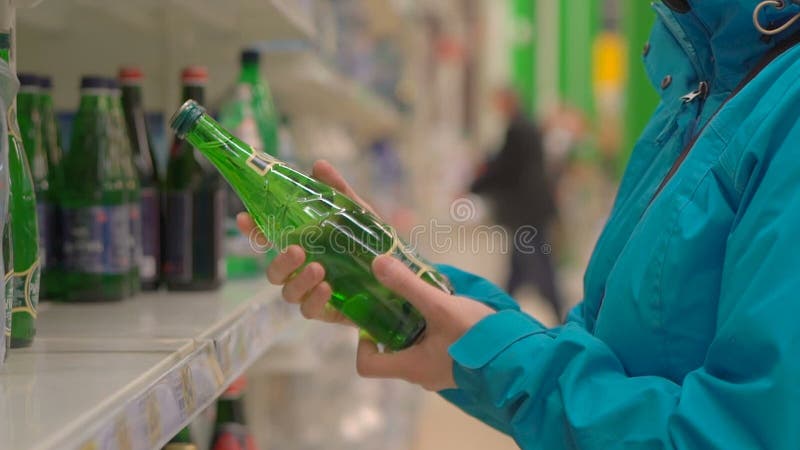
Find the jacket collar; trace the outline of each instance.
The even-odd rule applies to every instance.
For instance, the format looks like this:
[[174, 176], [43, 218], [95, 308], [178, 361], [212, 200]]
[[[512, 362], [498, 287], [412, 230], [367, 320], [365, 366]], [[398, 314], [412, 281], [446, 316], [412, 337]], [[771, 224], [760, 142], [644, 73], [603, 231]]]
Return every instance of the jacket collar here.
[[[699, 79], [709, 81], [713, 90], [730, 92], [753, 69], [760, 59], [778, 43], [800, 29], [800, 22], [779, 35], [767, 39], [753, 26], [753, 12], [761, 0], [689, 0], [691, 11], [684, 13], [675, 12], [659, 1], [652, 4], [658, 16], [682, 48], [695, 70]], [[779, 25], [784, 23], [800, 11], [800, 6], [786, 0], [787, 4], [782, 10], [767, 7], [761, 14], [761, 23]]]

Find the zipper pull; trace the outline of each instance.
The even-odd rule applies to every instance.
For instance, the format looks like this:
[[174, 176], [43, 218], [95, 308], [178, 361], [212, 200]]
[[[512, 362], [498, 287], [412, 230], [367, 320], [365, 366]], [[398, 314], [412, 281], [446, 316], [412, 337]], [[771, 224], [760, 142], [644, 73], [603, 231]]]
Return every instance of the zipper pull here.
[[701, 81], [699, 84], [697, 89], [681, 97], [683, 103], [687, 104], [692, 102], [699, 97], [704, 100], [708, 94], [708, 83], [705, 81]]

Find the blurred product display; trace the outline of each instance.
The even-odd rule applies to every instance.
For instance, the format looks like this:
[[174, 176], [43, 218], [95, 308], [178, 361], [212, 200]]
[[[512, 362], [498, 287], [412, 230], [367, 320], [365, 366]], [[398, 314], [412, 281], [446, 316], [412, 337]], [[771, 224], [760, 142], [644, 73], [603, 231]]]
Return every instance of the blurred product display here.
[[[226, 276], [223, 249], [225, 198], [222, 178], [191, 144], [180, 137], [175, 137], [169, 154], [164, 191], [165, 203], [163, 237], [163, 270], [167, 287], [171, 290], [216, 290], [223, 282]], [[207, 69], [194, 66], [185, 69], [182, 74], [183, 100], [191, 99], [200, 102], [205, 101], [205, 87], [208, 81]]]
[[138, 67], [126, 67], [119, 70], [119, 79], [122, 91], [122, 100], [127, 131], [140, 187], [140, 203], [139, 207], [141, 238], [138, 256], [139, 279], [142, 289], [153, 290], [158, 288], [160, 280], [160, 236], [161, 220], [159, 191], [160, 183], [156, 163], [157, 159], [145, 118], [142, 89], [143, 73]]
[[[260, 53], [256, 50], [243, 50], [241, 54], [241, 71], [237, 82], [221, 106], [218, 114], [220, 123], [235, 136], [257, 150], [280, 158], [279, 123], [279, 115], [275, 107], [269, 87], [260, 74]], [[226, 195], [227, 209], [225, 219], [225, 246], [227, 275], [230, 279], [256, 277], [264, 273], [267, 263], [276, 255], [275, 251], [254, 251], [250, 236], [243, 236], [236, 225], [236, 216], [245, 207], [230, 187], [226, 185]]]
[[434, 267], [419, 256], [398, 236], [396, 231], [352, 200], [328, 185], [288, 167], [278, 159], [252, 148], [232, 135], [206, 113], [196, 101], [187, 101], [172, 117], [170, 125], [179, 137], [184, 138], [202, 152], [217, 168], [237, 193], [267, 239], [282, 250], [292, 244], [303, 246], [307, 250], [306, 261], [319, 261], [326, 269], [326, 279], [333, 291], [331, 304], [376, 340], [394, 351], [413, 345], [425, 329], [425, 319], [412, 305], [378, 282], [371, 271], [371, 264], [376, 255], [390, 254], [400, 260], [422, 279], [443, 291], [452, 292], [449, 283]]
[[[25, 151], [13, 103], [8, 116], [9, 144], [9, 167], [11, 196], [9, 203], [13, 252], [13, 275], [11, 279], [13, 289], [11, 347], [26, 347], [31, 345], [36, 332], [35, 320], [39, 297], [40, 270], [39, 239], [37, 217], [37, 208], [34, 181]], [[0, 58], [9, 62], [11, 36], [0, 36]], [[33, 85], [28, 88], [33, 90], [38, 81], [34, 78], [28, 80]]]

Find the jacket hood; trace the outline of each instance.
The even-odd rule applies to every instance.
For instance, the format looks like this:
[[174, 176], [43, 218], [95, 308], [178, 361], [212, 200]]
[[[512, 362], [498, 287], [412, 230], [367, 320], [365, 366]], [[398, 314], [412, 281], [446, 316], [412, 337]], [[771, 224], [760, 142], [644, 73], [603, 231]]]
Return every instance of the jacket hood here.
[[[687, 0], [692, 9], [685, 13], [675, 12], [659, 1], [654, 6], [659, 15], [687, 53], [700, 77], [713, 82], [717, 87], [727, 91], [732, 90], [759, 61], [768, 52], [778, 43], [800, 30], [800, 21], [780, 34], [770, 37], [764, 36], [755, 26], [753, 22], [754, 11], [763, 0]], [[776, 28], [785, 23], [800, 12], [800, 6], [791, 0], [783, 0], [786, 4], [781, 10], [771, 6], [763, 8], [759, 14], [759, 22], [766, 28]]]

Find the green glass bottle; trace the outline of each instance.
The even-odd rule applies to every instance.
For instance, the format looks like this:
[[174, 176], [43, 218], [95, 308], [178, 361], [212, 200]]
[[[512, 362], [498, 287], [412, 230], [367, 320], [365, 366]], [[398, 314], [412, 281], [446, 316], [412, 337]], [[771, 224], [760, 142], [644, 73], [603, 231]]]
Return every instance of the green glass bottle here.
[[[8, 221], [9, 184], [8, 163], [8, 127], [5, 118], [0, 118], [0, 236], [4, 236], [0, 244], [2, 251], [2, 257], [0, 257], [0, 277], [7, 273], [6, 268], [12, 269], [12, 263], [10, 259], [11, 249], [11, 241], [4, 238], [10, 231], [10, 225]], [[6, 294], [6, 288], [11, 285], [10, 276], [1, 278], [3, 284], [0, 288], [0, 367], [5, 362], [8, 356], [10, 347], [12, 319], [12, 306], [13, 296]], [[6, 105], [13, 103], [18, 87], [17, 81], [11, 68], [7, 61], [0, 59], [0, 111], [7, 111]], [[4, 47], [0, 42], [0, 48]]]
[[124, 171], [129, 217], [129, 232], [128, 243], [131, 262], [131, 266], [128, 278], [129, 294], [137, 294], [141, 289], [139, 270], [141, 259], [141, 201], [140, 184], [123, 110], [119, 85], [117, 79], [108, 79], [112, 117], [112, 129], [115, 140], [114, 148], [118, 155]]
[[124, 299], [129, 291], [129, 278], [131, 270], [131, 255], [129, 242], [130, 228], [127, 177], [122, 159], [114, 140], [118, 138], [113, 131], [113, 114], [107, 79], [95, 76], [84, 76], [81, 81], [81, 100], [75, 120], [70, 150], [64, 157], [64, 179], [71, 181], [64, 184], [60, 198], [63, 215], [65, 301], [106, 301]]
[[31, 171], [36, 192], [39, 239], [39, 256], [41, 272], [40, 293], [40, 298], [49, 298], [49, 287], [55, 282], [51, 278], [53, 265], [51, 261], [51, 249], [57, 245], [52, 232], [55, 227], [54, 210], [56, 192], [50, 184], [52, 178], [49, 172], [48, 158], [46, 153], [43, 128], [44, 124], [40, 109], [41, 82], [38, 76], [21, 72], [18, 76], [21, 84], [17, 100], [18, 119], [24, 147]]
[[[11, 196], [9, 202], [13, 258], [13, 275], [11, 279], [13, 285], [11, 348], [30, 346], [36, 333], [35, 322], [38, 307], [40, 275], [39, 258], [39, 244], [36, 197], [33, 179], [24, 149], [17, 119], [16, 107], [13, 103], [8, 113], [9, 147], [9, 168]], [[5, 61], [9, 60], [10, 46], [6, 48], [0, 47], [0, 55]], [[11, 42], [11, 36], [0, 37], [0, 45]]]
[[[275, 107], [268, 85], [262, 78], [260, 72], [260, 55], [258, 51], [248, 49], [241, 52], [241, 70], [239, 78], [233, 90], [221, 107], [219, 113], [219, 120], [223, 127], [230, 130], [238, 138], [258, 151], [264, 152], [279, 158], [279, 138], [278, 129], [280, 118]], [[225, 221], [226, 236], [225, 246], [227, 273], [230, 278], [256, 277], [264, 273], [265, 265], [278, 254], [275, 250], [268, 251], [267, 256], [254, 252], [247, 237], [240, 234], [236, 224], [236, 214], [244, 209], [243, 204], [229, 186], [225, 197], [228, 205]]]
[[283, 164], [269, 155], [254, 150], [225, 130], [195, 102], [187, 101], [172, 118], [171, 126], [178, 136], [184, 137], [204, 154], [220, 171], [236, 191], [266, 237], [280, 249], [295, 243], [306, 249], [308, 262], [319, 261], [326, 270], [326, 278], [333, 290], [331, 304], [378, 341], [394, 351], [408, 347], [420, 337], [425, 327], [424, 318], [410, 303], [394, 294], [376, 280], [370, 269], [375, 255], [390, 254], [401, 260], [424, 280], [445, 291], [451, 291], [446, 279], [399, 239], [395, 231], [349, 198], [328, 186]]
[[122, 89], [122, 101], [128, 135], [140, 186], [141, 240], [139, 259], [139, 276], [142, 289], [153, 290], [158, 288], [160, 277], [160, 208], [158, 195], [159, 179], [155, 162], [156, 160], [155, 149], [152, 144], [145, 117], [142, 92], [143, 72], [134, 66], [120, 69], [119, 78]]
[[246, 381], [245, 377], [240, 377], [219, 397], [217, 404], [217, 411], [212, 450], [257, 450], [257, 446], [247, 426], [244, 404], [244, 390], [246, 386]]
[[58, 126], [53, 106], [51, 77], [46, 76], [39, 76], [40, 90], [38, 97], [38, 107], [41, 124], [41, 144], [45, 157], [47, 167], [48, 185], [47, 191], [41, 194], [37, 191], [40, 232], [40, 246], [44, 247], [41, 278], [40, 297], [47, 299], [59, 298], [63, 293], [61, 278], [63, 257], [61, 232], [62, 228], [58, 195], [63, 184], [62, 151]]
[[[225, 279], [225, 263], [222, 249], [224, 202], [223, 182], [218, 173], [197, 151], [191, 144], [177, 137], [172, 145], [168, 161], [164, 192], [165, 206], [163, 235], [163, 271], [168, 290], [212, 290], [218, 288]], [[205, 67], [189, 67], [182, 72], [183, 98], [202, 101], [208, 76]]]

